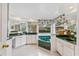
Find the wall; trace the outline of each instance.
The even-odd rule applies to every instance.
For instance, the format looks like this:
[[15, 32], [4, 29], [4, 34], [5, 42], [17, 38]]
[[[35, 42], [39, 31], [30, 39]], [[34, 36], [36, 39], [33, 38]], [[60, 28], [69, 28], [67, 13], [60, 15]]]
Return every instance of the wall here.
[[75, 49], [75, 53], [78, 57], [79, 55], [79, 4], [77, 4], [77, 23], [76, 21], [77, 27], [77, 44]]
[[0, 5], [0, 42], [1, 40], [1, 35], [2, 33], [1, 34], [2, 30], [2, 25], [1, 14], [1, 3]]
[[7, 10], [8, 12], [7, 8], [7, 4], [6, 3], [2, 3], [1, 5], [0, 3], [0, 40], [3, 41], [7, 40], [7, 31], [8, 33], [7, 27], [8, 29], [7, 24], [8, 21], [7, 18], [8, 17]]

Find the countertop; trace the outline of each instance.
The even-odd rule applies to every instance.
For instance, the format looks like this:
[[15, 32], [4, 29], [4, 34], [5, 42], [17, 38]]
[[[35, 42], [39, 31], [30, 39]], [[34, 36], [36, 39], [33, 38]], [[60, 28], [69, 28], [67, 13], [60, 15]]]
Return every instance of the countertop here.
[[57, 36], [59, 35], [55, 36], [60, 39], [71, 43], [75, 45], [76, 45], [76, 39], [73, 38], [73, 40], [69, 39], [68, 36], [64, 35], [66, 36]]
[[36, 35], [38, 33], [30, 33], [24, 32], [22, 33], [13, 33], [8, 35], [11, 36], [15, 36], [26, 35]]
[[27, 35], [37, 35], [37, 33], [30, 33], [24, 32], [22, 33], [13, 33], [9, 34], [9, 39], [7, 40], [11, 39], [16, 36]]

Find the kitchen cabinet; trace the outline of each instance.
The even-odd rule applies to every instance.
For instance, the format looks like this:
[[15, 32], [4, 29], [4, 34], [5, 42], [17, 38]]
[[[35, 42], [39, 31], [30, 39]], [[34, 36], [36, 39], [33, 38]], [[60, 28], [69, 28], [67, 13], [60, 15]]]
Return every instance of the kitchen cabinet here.
[[63, 51], [64, 49], [64, 54], [62, 55], [67, 56], [74, 56], [74, 51], [75, 53], [74, 49], [72, 49], [66, 46], [65, 45]]
[[57, 50], [60, 54], [61, 55], [63, 55], [63, 44], [62, 46], [63, 43], [59, 40], [57, 40], [57, 45], [56, 43], [57, 47], [56, 46]]
[[37, 44], [38, 43], [37, 36], [38, 35], [27, 35], [26, 44]]
[[74, 56], [75, 54], [75, 45], [68, 42], [64, 42], [64, 56]]
[[14, 41], [14, 45], [16, 46], [13, 47], [17, 47], [21, 45], [21, 38], [20, 37], [22, 36], [16, 36]]
[[21, 43], [22, 42], [21, 44], [23, 45], [26, 44], [26, 35], [22, 35]]
[[26, 44], [26, 35], [19, 35], [21, 36], [16, 36], [14, 40], [13, 41], [13, 47], [15, 48], [23, 45]]
[[57, 43], [56, 49], [59, 54], [65, 56], [74, 56], [75, 54], [75, 45], [64, 40], [60, 39], [57, 38], [57, 40], [56, 45]]

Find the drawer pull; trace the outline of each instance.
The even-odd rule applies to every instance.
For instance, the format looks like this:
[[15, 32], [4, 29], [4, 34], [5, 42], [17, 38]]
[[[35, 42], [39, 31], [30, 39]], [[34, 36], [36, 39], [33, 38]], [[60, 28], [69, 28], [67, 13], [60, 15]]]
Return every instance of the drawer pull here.
[[8, 48], [10, 46], [8, 45], [3, 45], [2, 48]]

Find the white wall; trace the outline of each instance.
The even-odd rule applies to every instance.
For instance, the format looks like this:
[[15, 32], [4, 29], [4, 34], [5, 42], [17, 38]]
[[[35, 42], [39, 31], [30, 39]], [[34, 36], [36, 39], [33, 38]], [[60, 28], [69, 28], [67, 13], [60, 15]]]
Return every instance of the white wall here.
[[79, 4], [77, 4], [77, 23], [76, 21], [77, 27], [77, 44], [75, 49], [75, 53], [78, 57], [79, 55]]
[[6, 3], [2, 3], [1, 5], [0, 3], [0, 41], [4, 41], [7, 40], [7, 31], [8, 33], [7, 26], [7, 20], [8, 22], [7, 17], [8, 17], [7, 10], [8, 12], [7, 8], [7, 4]]
[[0, 5], [0, 42], [1, 40], [1, 36], [2, 28], [1, 30], [2, 26], [1, 21], [2, 23], [1, 16], [1, 3]]

